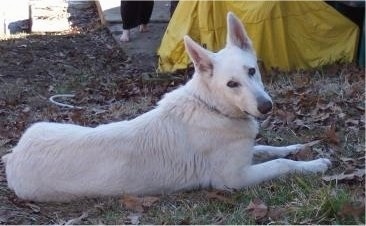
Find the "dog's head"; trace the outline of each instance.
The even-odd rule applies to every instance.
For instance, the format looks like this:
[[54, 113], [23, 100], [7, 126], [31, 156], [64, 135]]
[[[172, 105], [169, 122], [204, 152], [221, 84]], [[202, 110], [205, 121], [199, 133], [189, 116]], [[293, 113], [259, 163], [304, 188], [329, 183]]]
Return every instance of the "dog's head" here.
[[227, 16], [227, 22], [228, 30], [226, 47], [220, 51], [216, 53], [211, 52], [203, 48], [187, 36], [184, 37], [185, 45], [187, 51], [195, 67], [195, 72], [194, 79], [198, 80], [202, 83], [201, 87], [206, 90], [207, 95], [204, 97], [210, 104], [226, 114], [235, 117], [240, 117], [246, 114], [259, 117], [269, 112], [272, 108], [272, 101], [268, 94], [265, 92], [257, 62], [257, 58], [253, 48], [252, 43], [240, 21], [233, 13], [229, 12]]

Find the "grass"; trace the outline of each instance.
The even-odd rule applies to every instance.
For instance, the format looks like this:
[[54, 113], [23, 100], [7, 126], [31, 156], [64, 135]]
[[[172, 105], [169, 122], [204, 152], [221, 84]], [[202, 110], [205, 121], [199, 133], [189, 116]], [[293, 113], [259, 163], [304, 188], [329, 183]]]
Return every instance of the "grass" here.
[[[347, 191], [341, 188], [336, 189], [332, 185], [323, 183], [318, 176], [303, 176], [295, 175], [285, 179], [284, 178], [269, 182], [256, 186], [238, 191], [230, 195], [234, 204], [224, 203], [220, 201], [207, 199], [202, 191], [198, 191], [193, 194], [191, 192], [163, 198], [159, 204], [151, 209], [142, 217], [141, 222], [148, 224], [154, 222], [154, 224], [179, 224], [183, 223], [192, 224], [254, 224], [258, 223], [263, 224], [354, 224], [365, 221], [365, 219], [340, 218], [337, 214], [341, 206], [349, 201], [351, 196]], [[267, 218], [256, 221], [249, 215], [246, 209], [249, 203], [254, 197], [258, 197], [268, 205], [270, 211], [275, 210], [280, 208], [282, 212], [273, 213], [272, 219]]]

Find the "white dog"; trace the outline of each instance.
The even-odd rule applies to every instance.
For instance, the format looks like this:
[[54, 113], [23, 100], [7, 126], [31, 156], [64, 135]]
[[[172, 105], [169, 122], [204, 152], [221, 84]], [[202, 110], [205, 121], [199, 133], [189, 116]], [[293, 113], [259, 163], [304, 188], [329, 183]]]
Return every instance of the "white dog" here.
[[219, 189], [240, 188], [293, 172], [325, 172], [330, 165], [330, 161], [323, 158], [311, 161], [294, 161], [280, 158], [252, 166], [252, 155], [258, 153], [279, 157], [283, 157], [304, 147], [300, 144], [285, 147], [253, 146], [258, 129], [255, 118], [272, 111], [272, 100], [264, 90], [257, 64], [257, 59], [250, 40], [241, 23], [231, 12], [227, 17], [228, 31], [226, 47], [216, 54], [204, 49], [187, 36], [184, 38], [186, 50], [194, 64], [195, 72], [192, 79], [185, 85], [167, 94], [158, 104], [156, 108], [132, 120], [107, 124], [92, 128], [74, 125], [43, 122], [35, 124], [27, 130], [11, 153], [3, 157], [5, 163], [8, 185], [20, 198], [37, 201], [66, 201], [77, 198], [99, 196], [114, 196], [126, 193], [140, 195], [163, 193], [209, 186]]

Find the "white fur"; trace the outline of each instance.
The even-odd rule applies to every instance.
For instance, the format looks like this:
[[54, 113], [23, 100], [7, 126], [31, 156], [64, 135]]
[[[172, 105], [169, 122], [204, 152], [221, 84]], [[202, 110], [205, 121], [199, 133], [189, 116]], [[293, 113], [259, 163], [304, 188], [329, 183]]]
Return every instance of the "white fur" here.
[[[218, 53], [213, 53], [202, 48], [188, 37], [185, 37], [186, 48], [195, 66], [196, 72], [191, 80], [185, 85], [167, 94], [158, 104], [156, 108], [132, 120], [107, 124], [92, 128], [74, 125], [42, 122], [34, 124], [27, 130], [11, 153], [3, 157], [6, 167], [6, 173], [9, 187], [21, 198], [38, 201], [66, 201], [87, 196], [112, 196], [124, 194], [147, 194], [166, 193], [194, 188], [211, 186], [218, 189], [240, 188], [293, 172], [324, 172], [331, 163], [326, 158], [306, 162], [278, 159], [252, 166], [252, 157], [255, 152], [281, 156], [297, 151], [303, 146], [297, 145], [280, 148], [261, 146], [254, 147], [254, 140], [258, 131], [257, 124], [254, 117], [262, 115], [258, 109], [261, 101], [271, 105], [271, 99], [264, 90], [251, 42], [239, 20], [231, 13], [228, 13], [228, 37], [227, 46]], [[232, 80], [240, 83], [240, 87], [232, 88], [227, 86], [227, 82]], [[248, 75], [248, 68], [256, 68], [256, 73], [252, 76]]]

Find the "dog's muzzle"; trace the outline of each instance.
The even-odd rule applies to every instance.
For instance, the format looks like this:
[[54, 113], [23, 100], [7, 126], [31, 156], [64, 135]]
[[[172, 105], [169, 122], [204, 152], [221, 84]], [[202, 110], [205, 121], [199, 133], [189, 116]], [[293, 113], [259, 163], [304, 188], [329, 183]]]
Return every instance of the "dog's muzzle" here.
[[261, 114], [265, 114], [269, 113], [272, 109], [273, 106], [272, 101], [267, 99], [263, 97], [259, 98], [257, 98], [257, 102], [258, 106], [257, 108], [258, 110]]

